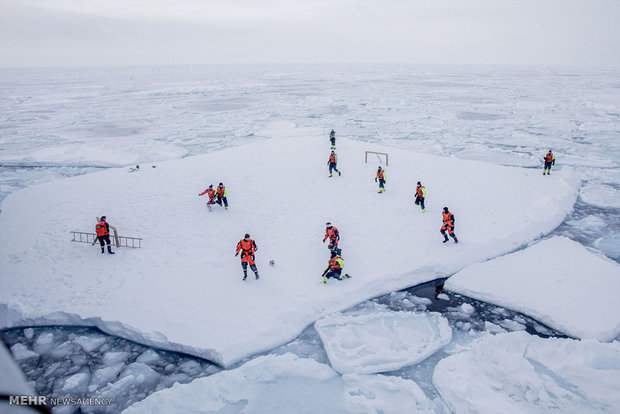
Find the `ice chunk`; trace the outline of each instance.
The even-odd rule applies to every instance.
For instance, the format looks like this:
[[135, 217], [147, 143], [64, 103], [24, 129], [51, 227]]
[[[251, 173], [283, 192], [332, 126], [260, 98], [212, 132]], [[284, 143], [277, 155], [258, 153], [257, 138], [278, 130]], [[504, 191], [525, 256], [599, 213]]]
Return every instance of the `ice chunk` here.
[[58, 391], [59, 395], [64, 395], [79, 396], [83, 395], [87, 392], [90, 376], [87, 372], [82, 372], [72, 375], [65, 379], [63, 383], [62, 388]]
[[598, 239], [594, 242], [594, 246], [600, 250], [606, 255], [611, 258], [617, 261], [620, 261], [620, 234], [614, 234], [612, 235], [603, 237]]
[[39, 357], [39, 354], [28, 349], [27, 346], [20, 343], [17, 343], [10, 348], [13, 357], [16, 361], [20, 361], [26, 359], [32, 358]]
[[620, 190], [604, 184], [590, 183], [581, 188], [580, 193], [580, 197], [585, 203], [604, 208], [620, 208]]
[[187, 374], [192, 376], [196, 376], [202, 369], [201, 365], [196, 361], [192, 360], [189, 360], [184, 362], [179, 365], [179, 369], [183, 372]]
[[35, 341], [33, 347], [35, 352], [41, 354], [45, 354], [53, 350], [55, 346], [54, 337], [53, 333], [49, 332], [46, 332], [39, 335]]
[[515, 332], [495, 335], [489, 335], [474, 343], [471, 349], [450, 356], [438, 362], [433, 375], [433, 382], [453, 413], [484, 413], [488, 412], [507, 413], [532, 413], [555, 412], [578, 414], [586, 412], [620, 412], [620, 342], [601, 343], [591, 340], [578, 340], [551, 338], [545, 339], [522, 332]]
[[34, 334], [34, 329], [32, 328], [26, 328], [23, 330], [24, 336], [28, 339], [32, 339]]
[[102, 336], [95, 336], [91, 335], [89, 336], [80, 336], [75, 339], [75, 342], [79, 345], [87, 352], [92, 352], [96, 350], [104, 344], [106, 340], [106, 338]]
[[439, 412], [436, 404], [428, 399], [420, 387], [413, 381], [394, 376], [345, 374], [342, 378], [345, 388], [344, 406], [349, 413], [392, 413], [397, 414], [402, 413], [405, 406], [408, 413], [435, 414]]
[[323, 342], [332, 367], [340, 373], [373, 373], [390, 371], [420, 362], [450, 342], [452, 333], [447, 320], [438, 313], [381, 312], [376, 313], [357, 315], [335, 314], [318, 321], [314, 325]]
[[566, 224], [577, 228], [586, 229], [599, 229], [606, 226], [606, 222], [602, 218], [595, 216], [590, 215], [583, 218], [579, 220], [574, 220], [566, 221]]
[[92, 392], [96, 389], [100, 388], [115, 380], [118, 376], [121, 371], [125, 366], [123, 363], [119, 363], [113, 365], [98, 369], [93, 374], [90, 380], [89, 390]]
[[136, 384], [146, 385], [155, 383], [159, 379], [160, 375], [146, 364], [138, 362], [134, 362], [126, 367], [120, 375], [119, 378], [121, 380], [128, 377], [132, 379]]
[[501, 321], [500, 320], [499, 325], [507, 330], [512, 331], [521, 331], [526, 329], [526, 326], [514, 320], [506, 319], [505, 319]]
[[129, 357], [129, 353], [127, 352], [106, 352], [103, 356], [103, 364], [106, 365], [113, 365], [121, 362], [125, 362]]
[[151, 349], [149, 349], [143, 353], [136, 358], [136, 362], [139, 362], [147, 364], [152, 364], [160, 360], [160, 355], [155, 351]]
[[[526, 314], [552, 328], [571, 336], [582, 338], [592, 338], [600, 340], [612, 340], [620, 334], [620, 265], [591, 252], [578, 243], [564, 237], [558, 237], [543, 241], [524, 250], [489, 261], [471, 266], [449, 278], [445, 284], [445, 289], [449, 290]], [[596, 298], [596, 306], [575, 306], [585, 298]]]
[[358, 375], [352, 374], [341, 377], [327, 365], [288, 353], [279, 356], [269, 355], [256, 358], [237, 368], [195, 380], [188, 384], [176, 384], [172, 387], [155, 393], [126, 409], [125, 414], [187, 412], [194, 412], [198, 406], [201, 412], [328, 413], [340, 414], [358, 412], [402, 413], [405, 406], [411, 412], [433, 413], [437, 412], [435, 403], [428, 398], [415, 382], [401, 378], [378, 375]]

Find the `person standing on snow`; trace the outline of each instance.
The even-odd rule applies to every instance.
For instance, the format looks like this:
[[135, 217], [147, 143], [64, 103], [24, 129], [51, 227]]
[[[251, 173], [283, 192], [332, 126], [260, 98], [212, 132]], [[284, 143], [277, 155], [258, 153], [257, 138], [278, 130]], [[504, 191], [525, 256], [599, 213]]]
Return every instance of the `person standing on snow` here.
[[336, 134], [333, 128], [330, 133], [330, 135], [331, 149], [334, 150], [336, 149]]
[[546, 175], [550, 175], [551, 167], [551, 166], [555, 164], [555, 158], [550, 149], [549, 151], [544, 157], [544, 168], [543, 175], [548, 174]]
[[331, 151], [328, 162], [329, 170], [330, 174], [329, 177], [332, 177], [332, 170], [336, 171], [340, 177], [341, 173], [337, 168], [338, 157], [335, 153], [335, 151]]
[[255, 275], [256, 280], [258, 280], [259, 276], [255, 262], [255, 253], [258, 248], [254, 240], [251, 239], [249, 234], [245, 234], [244, 239], [240, 240], [237, 245], [235, 257], [238, 256], [240, 251], [242, 252], [241, 259], [241, 263], [243, 270], [244, 274], [243, 279], [245, 281], [247, 277], [247, 270], [248, 264]]
[[104, 247], [104, 241], [107, 245], [107, 249], [109, 254], [115, 254], [111, 249], [111, 243], [109, 235], [110, 235], [109, 230], [109, 225], [106, 221], [106, 216], [101, 216], [99, 223], [98, 222], [96, 226], [96, 230], [97, 238], [100, 244], [101, 248], [102, 255], [105, 252]]
[[226, 194], [226, 189], [224, 185], [220, 182], [217, 188], [216, 192], [217, 200], [216, 199], [217, 204], [221, 206], [223, 201], [225, 208], [225, 210], [228, 210], [228, 204]]
[[443, 226], [442, 226], [440, 231], [444, 238], [443, 244], [448, 241], [448, 237], [446, 234], [446, 230], [448, 231], [449, 235], [453, 238], [455, 243], [458, 243], [458, 240], [454, 233], [454, 229], [455, 219], [453, 214], [449, 211], [448, 207], [444, 207], [442, 215], [443, 222]]
[[199, 196], [203, 196], [204, 194], [208, 194], [209, 198], [209, 200], [206, 205], [210, 205], [215, 204], [216, 191], [213, 189], [213, 185], [211, 184], [206, 190], [199, 194]]
[[338, 229], [329, 222], [328, 223], [327, 221], [326, 226], [325, 236], [323, 240], [324, 244], [329, 237], [330, 241], [328, 247], [330, 251], [336, 251], [337, 248], [338, 250], [338, 246], [339, 240], [340, 238]]
[[422, 186], [420, 181], [417, 182], [415, 204], [421, 206], [422, 213], [425, 213], [425, 206], [424, 202], [426, 195], [426, 191], [424, 186]]
[[326, 284], [329, 278], [334, 278], [340, 280], [344, 280], [352, 277], [348, 274], [342, 275], [341, 274], [344, 267], [344, 263], [342, 258], [336, 251], [332, 251], [327, 267], [324, 271], [322, 275], [323, 279], [322, 282]]
[[380, 166], [379, 165], [375, 178], [375, 182], [379, 181], [379, 189], [378, 193], [381, 193], [385, 191], [385, 185], [386, 179], [385, 170]]

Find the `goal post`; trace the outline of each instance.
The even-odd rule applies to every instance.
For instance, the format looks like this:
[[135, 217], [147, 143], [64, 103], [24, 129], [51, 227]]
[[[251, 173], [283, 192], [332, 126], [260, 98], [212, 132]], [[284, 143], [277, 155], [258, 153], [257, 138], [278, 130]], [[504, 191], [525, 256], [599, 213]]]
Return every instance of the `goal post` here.
[[381, 157], [383, 156], [385, 159], [385, 165], [389, 167], [389, 158], [388, 153], [371, 151], [365, 151], [365, 163], [368, 163], [368, 158], [369, 154], [376, 154], [379, 163], [382, 163], [383, 161]]

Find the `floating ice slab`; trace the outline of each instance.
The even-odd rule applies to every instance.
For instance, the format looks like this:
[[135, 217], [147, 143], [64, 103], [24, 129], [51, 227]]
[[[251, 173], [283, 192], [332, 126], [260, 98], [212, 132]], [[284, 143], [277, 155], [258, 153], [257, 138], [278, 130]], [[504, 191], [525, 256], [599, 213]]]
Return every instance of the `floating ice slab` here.
[[[0, 217], [0, 328], [44, 324], [94, 325], [108, 333], [153, 346], [190, 353], [229, 366], [247, 356], [269, 350], [296, 337], [307, 326], [326, 315], [344, 310], [369, 298], [451, 274], [471, 264], [514, 250], [528, 241], [553, 230], [573, 208], [580, 181], [567, 171], [543, 178], [539, 171], [427, 155], [339, 138], [337, 143], [341, 176], [328, 177], [329, 142], [326, 131], [279, 124], [257, 132], [272, 139], [192, 157], [158, 163], [156, 168], [114, 169], [33, 186], [9, 195], [3, 202]], [[121, 235], [143, 237], [143, 249], [115, 248], [116, 255], [101, 254], [97, 245], [70, 242], [70, 230], [94, 232], [95, 216], [105, 215]], [[326, 220], [339, 227], [346, 271], [353, 279], [322, 284], [320, 276], [329, 258], [326, 245], [322, 243]], [[239, 258], [234, 257], [236, 243], [248, 232], [260, 247], [256, 256], [261, 279], [243, 282]], [[378, 162], [364, 163], [364, 150], [389, 152], [386, 193], [378, 194], [374, 179]], [[215, 206], [210, 213], [198, 192], [221, 181], [227, 186], [230, 210]], [[441, 208], [447, 205], [456, 216], [456, 233], [462, 243], [441, 244]], [[426, 214], [413, 204], [415, 184], [419, 179], [428, 190]]]
[[433, 382], [453, 413], [543, 413], [552, 412], [576, 414], [600, 412], [605, 413], [620, 413], [620, 342], [602, 343], [591, 340], [578, 340], [553, 338], [543, 339], [520, 331], [489, 336], [474, 344], [471, 349], [445, 358], [438, 363], [433, 374]]
[[429, 399], [415, 382], [397, 377], [378, 375], [339, 375], [327, 365], [288, 353], [280, 356], [271, 355], [259, 357], [236, 369], [225, 371], [182, 385], [177, 383], [170, 388], [155, 393], [125, 410], [124, 414], [140, 414], [200, 412], [289, 413], [368, 413], [372, 412], [401, 413], [405, 406], [409, 412], [437, 413], [435, 402]]
[[580, 197], [585, 203], [603, 208], [613, 208], [620, 209], [620, 190], [604, 184], [588, 184], [580, 189]]
[[353, 315], [334, 314], [318, 321], [314, 325], [323, 343], [332, 367], [340, 373], [352, 373], [365, 374], [391, 371], [420, 362], [450, 342], [452, 333], [447, 320], [438, 313], [388, 312], [380, 312], [371, 314]]
[[620, 261], [620, 234], [614, 234], [609, 236], [598, 239], [594, 242], [594, 246], [600, 250], [609, 257], [617, 261]]
[[539, 243], [521, 251], [483, 263], [472, 265], [449, 278], [445, 284], [445, 289], [524, 313], [555, 329], [568, 335], [580, 338], [591, 338], [606, 341], [616, 338], [620, 333], [620, 265], [590, 252], [581, 245], [564, 237], [557, 237]]

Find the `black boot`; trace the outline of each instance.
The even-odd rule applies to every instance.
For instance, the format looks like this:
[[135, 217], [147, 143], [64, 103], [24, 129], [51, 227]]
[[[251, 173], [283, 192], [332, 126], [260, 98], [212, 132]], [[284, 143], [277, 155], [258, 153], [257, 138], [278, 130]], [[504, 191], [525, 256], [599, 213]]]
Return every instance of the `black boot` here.
[[111, 254], [115, 254], [111, 249], [110, 245], [109, 247], [108, 245], [108, 253]]
[[452, 235], [452, 236], [454, 240], [455, 244], [458, 243], [458, 240], [456, 236], [454, 235]]
[[256, 280], [260, 279], [259, 278], [259, 275], [256, 271], [255, 276]]
[[244, 272], [243, 280], [245, 281], [247, 278], [247, 272]]
[[101, 251], [101, 253], [104, 254], [105, 252], [104, 248], [102, 246]]
[[449, 238], [448, 240], [448, 236], [444, 235], [444, 238], [443, 243], [444, 243], [448, 242]]

